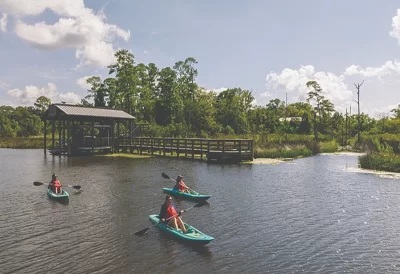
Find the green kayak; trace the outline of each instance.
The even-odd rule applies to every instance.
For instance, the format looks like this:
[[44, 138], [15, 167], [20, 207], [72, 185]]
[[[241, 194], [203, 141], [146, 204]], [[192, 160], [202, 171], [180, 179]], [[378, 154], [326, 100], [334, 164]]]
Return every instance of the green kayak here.
[[61, 194], [57, 194], [53, 192], [50, 188], [48, 188], [47, 193], [50, 198], [56, 200], [60, 200], [64, 201], [69, 199], [69, 193], [63, 189]]
[[187, 233], [183, 233], [181, 229], [177, 230], [172, 227], [169, 226], [164, 223], [159, 224], [159, 216], [156, 214], [153, 215], [149, 215], [149, 219], [153, 224], [157, 224], [159, 225], [156, 226], [163, 231], [181, 240], [195, 244], [200, 244], [204, 245], [207, 244], [213, 240], [214, 240], [214, 238], [205, 234], [192, 226], [189, 225], [185, 223], [184, 224], [187, 230]]
[[198, 192], [188, 193], [180, 191], [179, 191], [173, 188], [163, 188], [163, 191], [166, 193], [179, 198], [195, 201], [204, 201], [210, 198], [211, 196], [212, 195], [208, 195], [197, 193]]

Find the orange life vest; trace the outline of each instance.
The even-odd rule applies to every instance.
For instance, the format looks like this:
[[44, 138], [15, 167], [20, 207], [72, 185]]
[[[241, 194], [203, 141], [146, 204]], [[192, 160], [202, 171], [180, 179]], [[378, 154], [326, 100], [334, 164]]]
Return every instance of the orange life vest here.
[[181, 180], [178, 184], [178, 188], [180, 191], [184, 191], [185, 189], [183, 180], [182, 182]]
[[166, 211], [166, 218], [171, 218], [169, 217], [176, 216], [178, 214], [175, 208], [171, 205], [169, 205]]
[[53, 186], [57, 188], [60, 188], [61, 186], [61, 184], [59, 180], [54, 180], [56, 181], [52, 181]]

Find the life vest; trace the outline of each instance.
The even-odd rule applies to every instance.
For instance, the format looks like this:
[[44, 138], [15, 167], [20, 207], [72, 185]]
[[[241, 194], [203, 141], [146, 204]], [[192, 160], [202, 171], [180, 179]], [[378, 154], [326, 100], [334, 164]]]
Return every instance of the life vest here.
[[56, 181], [52, 181], [53, 186], [57, 188], [60, 188], [61, 186], [61, 184], [59, 180], [54, 180]]
[[169, 205], [166, 211], [166, 218], [169, 218], [173, 216], [176, 216], [178, 213], [172, 205]]
[[183, 191], [185, 190], [184, 183], [185, 182], [181, 181], [178, 183], [178, 190]]

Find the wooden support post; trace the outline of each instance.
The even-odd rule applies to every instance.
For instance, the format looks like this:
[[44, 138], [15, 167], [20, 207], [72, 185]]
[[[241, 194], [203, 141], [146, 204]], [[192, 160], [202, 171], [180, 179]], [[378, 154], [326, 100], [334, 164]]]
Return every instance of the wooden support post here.
[[180, 143], [180, 139], [178, 139], [180, 138], [176, 139], [177, 145], [177, 157], [179, 160], [179, 153]]
[[44, 131], [43, 129], [44, 135], [44, 154], [46, 154], [46, 149], [47, 143], [46, 145], [47, 137], [47, 121], [45, 118], [44, 123]]
[[166, 154], [166, 139], [165, 138], [161, 139], [163, 140], [163, 156], [167, 155]]
[[239, 156], [241, 159], [242, 145], [242, 140], [239, 140]]
[[116, 152], [119, 153], [119, 149], [120, 137], [120, 124], [118, 120], [117, 123], [117, 133], [116, 131], [117, 135], [116, 137], [117, 141], [116, 148]]
[[58, 140], [59, 144], [58, 146], [59, 150], [59, 155], [61, 158], [61, 135], [62, 137], [61, 129], [62, 131], [61, 121], [59, 117], [58, 123], [59, 131], [58, 130], [59, 136], [59, 142]]
[[94, 145], [95, 141], [94, 134], [94, 121], [92, 121], [91, 126], [92, 143], [92, 153], [94, 153]]
[[155, 154], [154, 153], [154, 140], [155, 142], [154, 138], [151, 138], [151, 155]]
[[187, 147], [188, 149], [187, 144], [187, 139], [185, 139], [185, 157], [187, 157]]
[[251, 157], [253, 161], [254, 158], [254, 140], [252, 140], [250, 141], [251, 151]]
[[221, 158], [222, 162], [224, 162], [225, 156], [225, 141], [222, 141], [222, 160]]
[[143, 147], [142, 149], [143, 145], [143, 140], [144, 139], [140, 138], [140, 153], [141, 155], [143, 151]]
[[115, 125], [114, 121], [112, 121], [111, 126], [111, 153], [114, 153], [115, 144], [114, 133], [114, 129]]
[[65, 148], [65, 141], [66, 143], [65, 134], [66, 127], [65, 129], [66, 123], [66, 122], [64, 119], [62, 122], [62, 136], [63, 134], [62, 138], [63, 142], [62, 147]]
[[129, 120], [129, 150], [131, 154], [132, 152], [132, 148], [131, 150], [132, 144], [132, 120]]
[[55, 137], [55, 121], [53, 117], [52, 122], [52, 149], [54, 149]]
[[70, 122], [68, 119], [67, 124], [67, 155], [69, 156], [71, 153], [71, 147], [70, 134], [71, 136], [70, 131]]
[[209, 155], [210, 151], [210, 140], [207, 140], [207, 156], [206, 156], [208, 161], [209, 159], [210, 161], [210, 153]]
[[194, 139], [190, 140], [192, 141], [192, 160], [194, 160], [194, 152], [195, 154], [194, 147]]
[[200, 148], [201, 160], [203, 160], [203, 140], [200, 140]]

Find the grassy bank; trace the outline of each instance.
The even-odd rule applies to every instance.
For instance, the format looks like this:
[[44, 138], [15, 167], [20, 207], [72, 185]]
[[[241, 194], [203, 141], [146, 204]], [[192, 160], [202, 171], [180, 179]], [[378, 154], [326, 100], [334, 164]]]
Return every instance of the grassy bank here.
[[[28, 149], [39, 148], [43, 148], [44, 141], [43, 136], [36, 136], [32, 137], [4, 137], [0, 138], [0, 148], [11, 148]], [[47, 143], [47, 147], [51, 147], [51, 143]]]
[[400, 156], [391, 155], [375, 154], [371, 154], [367, 155], [364, 155], [359, 157], [359, 163], [361, 168], [368, 169], [383, 171], [394, 172], [400, 172]]
[[122, 158], [137, 159], [148, 158], [152, 158], [152, 156], [148, 154], [145, 155], [125, 153], [116, 153], [112, 154], [96, 155], [98, 157], [111, 157]]
[[[294, 158], [310, 156], [322, 152], [329, 153], [338, 151], [338, 144], [334, 141], [323, 141], [316, 144], [310, 139], [310, 136], [305, 136], [295, 135], [291, 136], [289, 135], [287, 140], [282, 136], [274, 135], [270, 135], [267, 142], [256, 138], [254, 145], [254, 158]], [[22, 149], [27, 148], [43, 148], [43, 136], [37, 136], [33, 137], [12, 137], [0, 138], [0, 148], [18, 148]], [[120, 157], [126, 157], [131, 154], [121, 153], [123, 154], [114, 154], [109, 156]], [[48, 136], [47, 148], [51, 148], [51, 136]], [[233, 139], [239, 136], [226, 136], [223, 138], [220, 139]], [[171, 156], [176, 158], [176, 155]]]
[[259, 145], [255, 145], [254, 157], [259, 158], [293, 158], [306, 157], [314, 155], [320, 153], [332, 153], [338, 151], [338, 144], [334, 141], [330, 141], [320, 142], [316, 144], [312, 142], [308, 141], [306, 142], [296, 141], [294, 142], [286, 142], [282, 144], [278, 143], [269, 143], [268, 146], [263, 147]]

